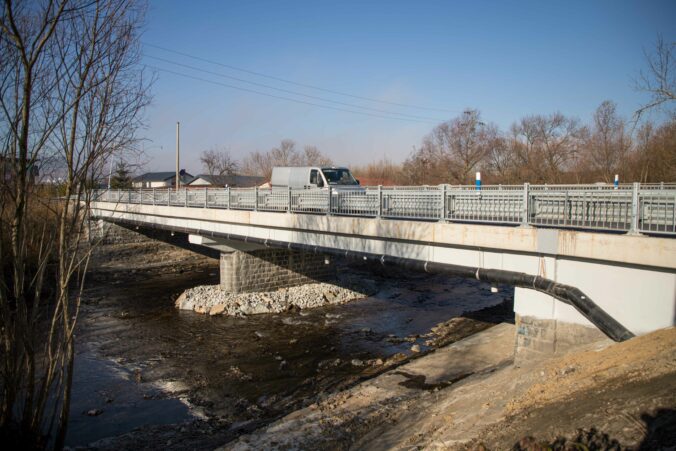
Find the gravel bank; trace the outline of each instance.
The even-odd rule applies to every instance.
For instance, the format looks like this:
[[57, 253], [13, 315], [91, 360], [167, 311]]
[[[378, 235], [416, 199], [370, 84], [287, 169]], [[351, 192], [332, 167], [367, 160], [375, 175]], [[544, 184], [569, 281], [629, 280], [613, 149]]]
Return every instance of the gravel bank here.
[[342, 304], [369, 296], [377, 292], [377, 283], [370, 279], [344, 279], [333, 284], [327, 283], [316, 283], [281, 289], [269, 292], [258, 292], [233, 294], [222, 291], [219, 285], [204, 285], [191, 288], [183, 292], [175, 302], [176, 307], [183, 310], [192, 310], [198, 313], [213, 315], [219, 315], [240, 316], [266, 313], [279, 313], [295, 309], [306, 309], [330, 305]]

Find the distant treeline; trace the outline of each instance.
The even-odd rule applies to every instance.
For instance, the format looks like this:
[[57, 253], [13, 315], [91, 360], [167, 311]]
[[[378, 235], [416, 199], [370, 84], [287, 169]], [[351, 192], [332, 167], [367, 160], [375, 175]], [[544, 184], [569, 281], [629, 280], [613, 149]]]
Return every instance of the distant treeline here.
[[591, 123], [585, 124], [578, 119], [558, 113], [527, 116], [513, 123], [508, 131], [501, 130], [494, 124], [483, 120], [478, 110], [468, 109], [462, 114], [433, 128], [423, 141], [402, 164], [384, 160], [353, 168], [353, 172], [369, 184], [474, 184], [475, 172], [481, 171], [483, 183], [494, 184], [547, 183], [579, 183], [612, 182], [616, 173], [622, 182], [655, 182], [676, 180], [676, 117], [658, 125], [646, 120], [639, 126], [620, 117], [614, 102], [604, 101], [595, 111]]
[[[579, 119], [556, 112], [551, 114], [526, 116], [513, 123], [508, 130], [500, 130], [498, 126], [483, 119], [479, 110], [468, 109], [462, 114], [436, 126], [426, 135], [405, 161], [401, 163], [387, 159], [350, 167], [363, 185], [403, 185], [474, 184], [475, 172], [481, 172], [484, 184], [520, 184], [526, 182], [539, 184], [612, 182], [616, 173], [622, 182], [676, 182], [676, 116], [672, 115], [667, 121], [659, 124], [644, 120], [640, 124], [621, 118], [613, 101], [604, 101], [595, 111], [590, 123], [583, 123]], [[205, 170], [211, 174], [225, 174], [238, 173], [263, 176], [269, 179], [274, 166], [331, 165], [332, 159], [313, 146], [305, 146], [301, 151], [293, 140], [284, 138], [279, 145], [266, 152], [254, 151], [240, 162], [233, 159], [227, 150], [214, 149], [203, 152], [201, 159]]]

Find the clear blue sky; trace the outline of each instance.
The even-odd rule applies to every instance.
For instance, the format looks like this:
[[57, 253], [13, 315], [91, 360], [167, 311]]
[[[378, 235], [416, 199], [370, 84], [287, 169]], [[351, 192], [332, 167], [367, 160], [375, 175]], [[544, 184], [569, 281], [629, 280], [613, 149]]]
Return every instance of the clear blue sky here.
[[[148, 112], [147, 170], [174, 170], [175, 121], [181, 121], [182, 166], [194, 174], [202, 171], [198, 159], [200, 152], [213, 146], [227, 146], [237, 159], [254, 150], [268, 150], [285, 138], [292, 138], [300, 145], [314, 144], [340, 164], [359, 164], [385, 157], [401, 162], [438, 121], [449, 119], [468, 107], [480, 109], [485, 120], [497, 123], [503, 130], [523, 115], [560, 111], [587, 121], [598, 104], [607, 98], [616, 101], [627, 118], [646, 97], [634, 91], [632, 79], [645, 67], [643, 49], [652, 49], [658, 32], [668, 41], [676, 41], [676, 1], [406, 1], [185, 1], [151, 0], [143, 40], [144, 63], [199, 78], [308, 102], [391, 117], [390, 112], [430, 118], [420, 122], [375, 117], [333, 110], [260, 95], [160, 71], [153, 89], [154, 101]], [[303, 87], [219, 66], [149, 46], [154, 45], [224, 64], [304, 84], [377, 100], [442, 109], [446, 111], [424, 110], [362, 100]], [[291, 94], [222, 77], [215, 73], [355, 106], [348, 106]], [[197, 67], [198, 71], [155, 59], [159, 58]]]

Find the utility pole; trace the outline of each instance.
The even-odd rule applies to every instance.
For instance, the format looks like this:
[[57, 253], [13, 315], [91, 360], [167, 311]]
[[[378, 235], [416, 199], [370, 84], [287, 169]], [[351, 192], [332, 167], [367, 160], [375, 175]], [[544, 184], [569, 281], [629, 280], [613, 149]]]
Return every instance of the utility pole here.
[[180, 152], [180, 122], [177, 122], [176, 125], [176, 184], [175, 182], [176, 188], [177, 193], [180, 185], [180, 156], [179, 158]]

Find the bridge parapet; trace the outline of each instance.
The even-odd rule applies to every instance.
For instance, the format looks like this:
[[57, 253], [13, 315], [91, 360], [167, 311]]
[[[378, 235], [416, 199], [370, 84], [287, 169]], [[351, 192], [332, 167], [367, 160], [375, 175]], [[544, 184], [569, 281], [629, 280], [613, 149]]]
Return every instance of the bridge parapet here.
[[363, 187], [347, 189], [227, 188], [201, 188], [134, 190], [108, 190], [94, 192], [94, 199], [105, 202], [239, 210], [319, 214], [391, 219], [478, 223], [580, 229], [621, 232], [676, 235], [676, 184], [634, 184], [615, 187], [611, 185], [531, 185], [527, 184], [511, 186], [482, 186], [480, 190], [474, 187], [445, 185], [412, 187]]

